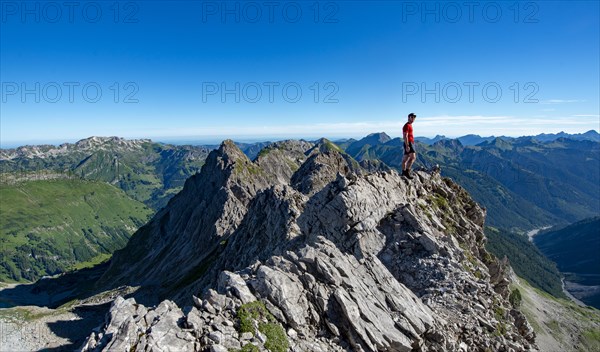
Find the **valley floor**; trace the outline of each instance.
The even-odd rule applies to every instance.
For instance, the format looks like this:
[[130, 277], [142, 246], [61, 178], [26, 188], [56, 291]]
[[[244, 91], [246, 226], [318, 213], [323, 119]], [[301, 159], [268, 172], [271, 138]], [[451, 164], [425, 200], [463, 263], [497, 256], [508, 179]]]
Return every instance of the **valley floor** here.
[[582, 307], [571, 301], [555, 298], [546, 293], [532, 287], [524, 279], [514, 277], [514, 286], [520, 290], [523, 298], [521, 309], [534, 329], [537, 335], [536, 340], [541, 352], [600, 351], [600, 311], [592, 307]]
[[[28, 285], [8, 284], [2, 283], [0, 287], [0, 308], [0, 324], [0, 352], [29, 351], [53, 351], [74, 350], [80, 347], [84, 339], [90, 334], [92, 330], [100, 325], [103, 321], [110, 304], [103, 302], [88, 304], [68, 304], [53, 310], [42, 305], [49, 298], [44, 294], [36, 295], [29, 292]], [[17, 291], [21, 297], [17, 297], [7, 292], [14, 290], [18, 285]], [[30, 305], [19, 305], [18, 301], [28, 301]]]
[[[37, 351], [41, 350], [50, 351], [67, 349], [72, 350], [78, 348], [87, 334], [101, 322], [104, 312], [91, 312], [84, 313], [65, 310], [55, 310], [33, 306], [0, 309], [0, 351]], [[97, 320], [99, 313], [100, 321]]]
[[[565, 278], [562, 279], [562, 290], [564, 294], [580, 306], [592, 305], [600, 309], [600, 285], [590, 284], [600, 282], [599, 275], [562, 272], [561, 273]], [[526, 233], [529, 241], [533, 243], [533, 238], [541, 231], [551, 228], [551, 226], [547, 226], [532, 230]]]
[[530, 231], [526, 234], [530, 242], [533, 242], [533, 237], [539, 233], [539, 232], [547, 229], [553, 227], [551, 226], [546, 226], [544, 227], [543, 227], [536, 229]]
[[564, 273], [566, 278], [563, 281], [564, 292], [568, 292], [568, 296], [575, 299], [578, 302], [586, 302], [584, 304], [590, 305], [600, 309], [600, 285], [594, 284], [591, 285], [586, 283], [596, 283], [600, 282], [600, 275], [588, 274], [589, 275], [582, 274]]

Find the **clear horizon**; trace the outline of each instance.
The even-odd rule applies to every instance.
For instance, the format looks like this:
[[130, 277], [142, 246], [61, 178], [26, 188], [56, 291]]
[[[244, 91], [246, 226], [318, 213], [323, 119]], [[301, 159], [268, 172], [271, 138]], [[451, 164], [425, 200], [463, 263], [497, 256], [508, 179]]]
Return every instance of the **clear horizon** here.
[[93, 136], [118, 136], [126, 138], [183, 139], [193, 136], [216, 139], [232, 136], [255, 141], [271, 136], [298, 138], [314, 136], [357, 137], [379, 130], [399, 137], [408, 112], [416, 112], [415, 134], [421, 136], [446, 135], [456, 137], [468, 134], [518, 136], [560, 132], [577, 133], [600, 129], [600, 3], [585, 1], [474, 2], [346, 1], [309, 2], [303, 1], [245, 2], [241, 1], [125, 2], [84, 1], [75, 3], [27, 1], [1, 3], [0, 66], [1, 86], [0, 147], [35, 141], [74, 141]]

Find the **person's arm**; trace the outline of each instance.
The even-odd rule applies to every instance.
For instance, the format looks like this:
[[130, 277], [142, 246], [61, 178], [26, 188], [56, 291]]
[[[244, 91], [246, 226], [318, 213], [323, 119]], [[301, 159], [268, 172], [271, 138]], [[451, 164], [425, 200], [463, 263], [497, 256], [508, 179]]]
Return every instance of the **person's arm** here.
[[406, 131], [403, 132], [403, 136], [404, 146], [405, 151], [408, 151], [409, 149], [409, 144], [408, 137], [409, 133], [407, 129]]

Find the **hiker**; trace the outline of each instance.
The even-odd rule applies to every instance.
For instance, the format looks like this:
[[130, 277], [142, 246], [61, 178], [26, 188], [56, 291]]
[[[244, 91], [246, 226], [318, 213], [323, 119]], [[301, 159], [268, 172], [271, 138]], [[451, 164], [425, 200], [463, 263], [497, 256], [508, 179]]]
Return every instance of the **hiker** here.
[[410, 113], [408, 116], [408, 121], [403, 127], [404, 153], [402, 164], [402, 175], [410, 179], [414, 178], [410, 172], [412, 165], [416, 159], [416, 152], [414, 146], [414, 140], [413, 129], [412, 124], [416, 118], [416, 114]]

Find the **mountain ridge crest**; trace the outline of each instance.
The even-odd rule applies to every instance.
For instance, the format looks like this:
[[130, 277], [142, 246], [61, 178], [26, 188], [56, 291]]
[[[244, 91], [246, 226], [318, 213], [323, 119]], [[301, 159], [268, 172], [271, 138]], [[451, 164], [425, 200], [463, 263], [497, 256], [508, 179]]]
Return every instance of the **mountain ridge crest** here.
[[[244, 343], [230, 323], [217, 338], [208, 321], [233, 321], [243, 305], [257, 300], [262, 301], [285, 331], [292, 350], [344, 351], [349, 349], [369, 351], [454, 350], [498, 344], [508, 348], [535, 348], [533, 333], [522, 314], [508, 303], [508, 282], [503, 264], [487, 254], [483, 246], [485, 239], [482, 228], [486, 214], [460, 186], [440, 176], [439, 169], [417, 171], [411, 182], [392, 171], [368, 172], [348, 155], [328, 146], [328, 141], [322, 140], [315, 145], [301, 143], [290, 149], [274, 149], [253, 161], [241, 156], [239, 148], [227, 141], [210, 154], [200, 173], [187, 181], [183, 191], [134, 236], [126, 248], [116, 254], [101, 281], [115, 285], [140, 284], [149, 286], [162, 302], [156, 309], [146, 308], [124, 325], [122, 319], [134, 309], [143, 309], [132, 299], [115, 301], [106, 325], [99, 334], [93, 333], [84, 346], [84, 351], [122, 346], [160, 349], [161, 334], [167, 334], [172, 345], [187, 349], [196, 343], [208, 348], [212, 343], [227, 348], [241, 348]], [[165, 331], [148, 322], [148, 314], [162, 317], [157, 321], [180, 321], [196, 330], [188, 336], [175, 324]], [[514, 340], [496, 339], [493, 334], [498, 309], [503, 310], [502, 323]], [[293, 173], [284, 168], [301, 153], [305, 158], [296, 162]], [[126, 331], [143, 331], [143, 339]], [[182, 310], [172, 300], [186, 306]]]

